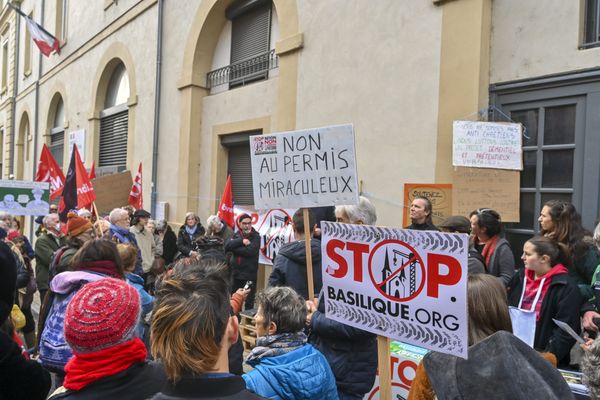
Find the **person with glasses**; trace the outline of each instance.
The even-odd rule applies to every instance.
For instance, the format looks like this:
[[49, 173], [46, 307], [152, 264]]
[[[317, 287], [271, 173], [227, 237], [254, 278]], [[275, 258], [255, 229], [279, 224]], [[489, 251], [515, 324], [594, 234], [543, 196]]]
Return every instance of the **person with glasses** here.
[[135, 236], [129, 229], [130, 227], [130, 215], [127, 209], [123, 208], [115, 208], [110, 212], [109, 217], [110, 227], [104, 234], [103, 238], [112, 241], [117, 244], [120, 243], [131, 244], [135, 246], [138, 252], [138, 256], [136, 263], [135, 273], [141, 276], [143, 274], [142, 259], [142, 255]]
[[260, 235], [252, 226], [252, 217], [245, 213], [238, 217], [237, 221], [239, 229], [225, 244], [224, 249], [227, 252], [231, 252], [233, 256], [231, 264], [233, 275], [233, 284], [231, 289], [234, 291], [245, 286], [247, 281], [252, 281], [251, 290], [245, 302], [245, 309], [249, 309], [253, 308], [256, 289], [256, 285], [258, 269], [258, 263], [260, 247]]
[[515, 272], [515, 262], [513, 254], [508, 241], [500, 236], [502, 230], [502, 226], [500, 214], [496, 211], [488, 208], [480, 208], [470, 213], [471, 231], [473, 244], [476, 250], [480, 252], [485, 262], [486, 272], [501, 279], [506, 286], [509, 283]]

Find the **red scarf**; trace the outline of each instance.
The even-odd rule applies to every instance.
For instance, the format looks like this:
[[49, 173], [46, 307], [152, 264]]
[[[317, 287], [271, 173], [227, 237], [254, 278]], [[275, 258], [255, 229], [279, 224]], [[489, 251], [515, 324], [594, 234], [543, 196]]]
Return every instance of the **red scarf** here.
[[86, 354], [76, 353], [68, 362], [65, 367], [66, 374], [63, 385], [66, 389], [77, 391], [82, 389], [88, 385], [104, 377], [116, 374], [125, 370], [135, 363], [145, 361], [147, 355], [147, 351], [142, 341], [138, 337], [117, 346], [95, 352]]
[[[495, 235], [486, 242], [483, 249], [481, 253], [483, 258], [484, 258], [485, 262], [486, 269], [489, 269], [491, 258], [496, 248], [497, 243], [499, 239], [499, 235]], [[476, 244], [478, 244], [478, 240], [477, 236], [475, 236], [475, 240]]]
[[81, 271], [87, 271], [99, 273], [111, 277], [122, 280], [124, 279], [124, 276], [120, 274], [117, 270], [117, 266], [115, 262], [108, 260], [100, 260], [96, 261], [81, 262], [76, 265], [74, 269]]

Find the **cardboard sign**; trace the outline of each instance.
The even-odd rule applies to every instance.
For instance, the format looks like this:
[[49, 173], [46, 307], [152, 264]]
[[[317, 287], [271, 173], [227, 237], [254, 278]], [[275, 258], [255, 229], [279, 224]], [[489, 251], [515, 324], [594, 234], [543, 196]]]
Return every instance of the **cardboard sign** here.
[[[252, 226], [259, 234], [261, 238], [260, 244], [259, 261], [262, 264], [273, 265], [273, 260], [282, 245], [294, 240], [294, 234], [292, 224], [292, 217], [297, 209], [274, 209], [259, 211], [253, 209], [234, 206], [234, 212], [236, 224], [237, 220], [240, 215], [246, 213], [252, 217]], [[237, 224], [236, 231], [238, 230]]]
[[129, 195], [132, 185], [132, 178], [129, 170], [120, 173], [102, 176], [91, 181], [96, 194], [96, 206], [100, 214], [109, 213], [112, 209], [122, 207], [128, 204]]
[[8, 213], [14, 216], [34, 216], [45, 215], [49, 213], [49, 183], [45, 182], [7, 180], [0, 180], [0, 210]]
[[[392, 387], [392, 399], [407, 399], [412, 383], [415, 378], [418, 365], [428, 352], [426, 349], [395, 341], [390, 344], [391, 385]], [[379, 373], [378, 371], [373, 388], [364, 396], [363, 400], [380, 400], [379, 394], [380, 390], [379, 383]]]
[[452, 184], [430, 184], [404, 183], [404, 201], [403, 226], [407, 226], [411, 224], [410, 217], [410, 205], [416, 196], [425, 197], [431, 201], [433, 208], [432, 213], [433, 223], [437, 225], [452, 215]]
[[453, 214], [467, 216], [474, 210], [481, 208], [491, 208], [500, 213], [503, 222], [520, 222], [520, 171], [514, 171], [472, 168], [455, 168], [453, 175]]
[[453, 121], [453, 165], [457, 166], [487, 168], [502, 169], [522, 170], [522, 125], [513, 123], [476, 122], [471, 121]]
[[418, 231], [327, 222], [321, 222], [322, 238], [323, 295], [325, 299], [326, 317], [376, 334], [428, 349], [466, 358], [468, 345], [467, 318], [467, 264], [468, 236], [464, 234], [454, 234], [426, 231]]
[[354, 133], [352, 124], [334, 126], [250, 137], [254, 200], [256, 209], [293, 208], [326, 206], [358, 203], [358, 187], [355, 157]]

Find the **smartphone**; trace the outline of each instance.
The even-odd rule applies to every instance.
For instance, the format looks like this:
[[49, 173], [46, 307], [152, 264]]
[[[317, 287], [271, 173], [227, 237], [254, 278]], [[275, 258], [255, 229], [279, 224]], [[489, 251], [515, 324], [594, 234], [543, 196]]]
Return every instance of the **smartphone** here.
[[243, 289], [246, 290], [250, 288], [252, 286], [253, 282], [254, 281], [247, 281]]

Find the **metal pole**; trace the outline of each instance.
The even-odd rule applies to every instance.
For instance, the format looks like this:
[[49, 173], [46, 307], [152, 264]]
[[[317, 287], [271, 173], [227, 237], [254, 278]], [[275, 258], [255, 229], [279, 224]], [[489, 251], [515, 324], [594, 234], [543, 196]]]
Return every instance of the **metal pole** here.
[[151, 180], [151, 213], [154, 217], [156, 210], [157, 192], [157, 176], [159, 135], [160, 113], [161, 91], [161, 80], [162, 58], [162, 42], [163, 20], [163, 10], [164, 2], [163, 0], [159, 0], [157, 5], [158, 9], [157, 43], [157, 48], [155, 88], [154, 120], [153, 133], [152, 167]]

